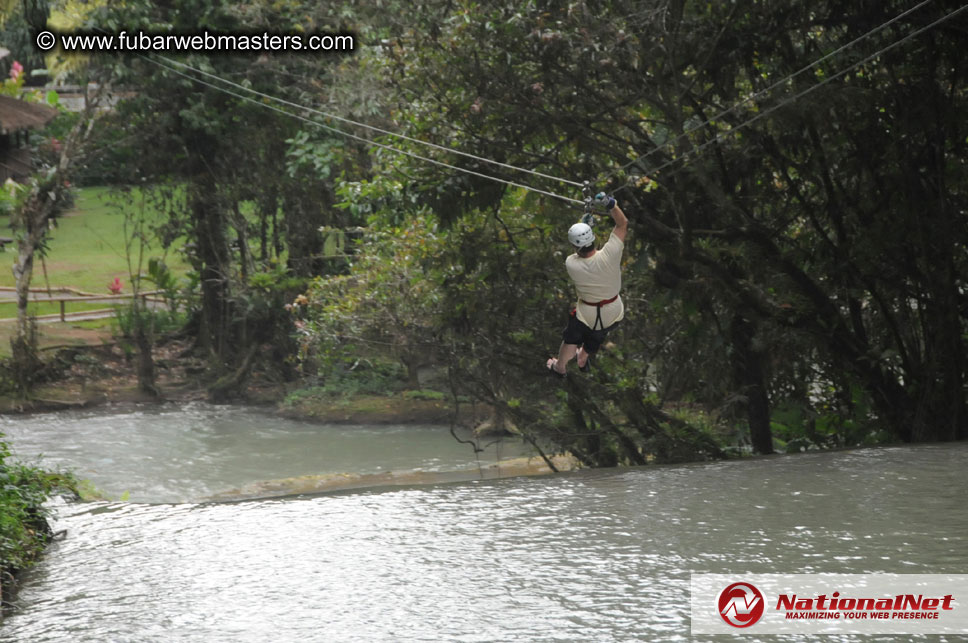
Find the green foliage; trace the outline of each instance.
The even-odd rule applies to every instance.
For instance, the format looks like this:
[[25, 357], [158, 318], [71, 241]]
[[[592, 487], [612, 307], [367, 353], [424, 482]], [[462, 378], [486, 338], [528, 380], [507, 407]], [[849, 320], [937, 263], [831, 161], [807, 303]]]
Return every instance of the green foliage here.
[[180, 310], [147, 308], [142, 303], [119, 306], [115, 306], [115, 317], [119, 335], [124, 338], [133, 339], [138, 328], [150, 329], [150, 335], [154, 336], [177, 331], [184, 327], [187, 320], [185, 312]]
[[[289, 280], [342, 271], [346, 262], [326, 254], [339, 252], [339, 247], [327, 247], [321, 228], [341, 229], [356, 223], [334, 206], [334, 184], [345, 168], [359, 168], [358, 148], [340, 144], [294, 119], [214, 89], [203, 89], [181, 74], [137, 58], [106, 57], [99, 60], [117, 82], [131, 89], [131, 98], [120, 103], [103, 139], [106, 150], [119, 141], [116, 159], [128, 159], [124, 179], [180, 188], [162, 195], [168, 220], [163, 234], [168, 240], [185, 234], [192, 241], [184, 249], [197, 277], [198, 297], [189, 302], [200, 351], [206, 355], [217, 379], [234, 372], [244, 377], [255, 355], [269, 355], [258, 347], [259, 342], [272, 343], [271, 357], [282, 364], [293, 323], [282, 307], [296, 294], [283, 285]], [[189, 0], [172, 5], [145, 2], [107, 3], [89, 13], [90, 26], [110, 30], [196, 31], [200, 29], [293, 32], [346, 28], [340, 7], [288, 1], [240, 3]], [[326, 102], [322, 88], [341, 61], [337, 56], [270, 56], [253, 65], [253, 57], [190, 55], [181, 60], [208, 73], [233, 78], [245, 87], [301, 104]]]
[[[965, 227], [959, 224], [966, 181], [963, 113], [968, 95], [958, 74], [959, 40], [951, 22], [850, 70], [847, 65], [924, 23], [906, 20], [871, 37], [849, 54], [829, 59], [815, 73], [748, 101], [752, 94], [901, 12], [903, 3], [843, 7], [835, 3], [684, 4], [673, 11], [644, 11], [634, 2], [616, 2], [595, 12], [542, 2], [459, 5], [443, 17], [426, 7], [415, 8], [415, 28], [392, 43], [384, 62], [405, 107], [397, 118], [408, 134], [568, 178], [610, 175], [604, 188], [614, 190], [633, 221], [623, 295], [630, 310], [620, 341], [625, 359], [611, 367], [620, 386], [608, 399], [633, 389], [671, 401], [690, 399], [709, 407], [726, 426], [753, 418], [753, 399], [803, 407], [818, 444], [858, 443], [889, 434], [905, 440], [968, 435], [968, 412], [961, 392], [968, 377], [961, 284], [965, 277]], [[460, 230], [482, 210], [507, 223], [514, 217], [512, 194], [483, 181], [408, 162], [409, 187], [450, 226], [445, 252], [438, 267], [464, 276], [458, 283], [445, 280], [444, 326], [477, 337], [473, 342], [454, 337], [462, 379], [508, 381], [507, 366], [481, 357], [481, 346], [501, 346], [501, 356], [536, 352], [519, 330], [547, 327], [516, 306], [522, 293], [539, 309], [552, 285], [518, 269], [520, 260], [477, 228], [478, 243], [461, 246]], [[829, 382], [836, 392], [837, 404], [812, 393]], [[795, 91], [811, 89], [789, 105], [766, 113]], [[957, 7], [948, 3], [932, 9], [937, 18]], [[516, 244], [522, 255], [550, 250]], [[490, 384], [480, 391], [485, 398], [502, 397]], [[528, 213], [537, 224], [544, 223], [540, 205]], [[500, 281], [512, 282], [516, 292], [501, 292]], [[490, 319], [501, 319], [504, 331], [487, 327]]]
[[[412, 371], [423, 362], [431, 344], [435, 320], [439, 314], [442, 297], [441, 273], [431, 268], [442, 250], [443, 239], [434, 220], [425, 214], [416, 214], [398, 226], [377, 227], [365, 238], [350, 265], [349, 274], [315, 280], [304, 298], [296, 302], [294, 312], [305, 319], [300, 321], [302, 360], [327, 362], [339, 356], [350, 345], [366, 349], [378, 348], [396, 356]], [[395, 193], [401, 187], [390, 186]]]
[[141, 184], [144, 176], [140, 170], [138, 161], [142, 151], [126, 130], [122, 120], [124, 117], [115, 112], [105, 115], [98, 125], [94, 134], [92, 144], [94, 151], [89, 156], [86, 163], [78, 169], [76, 179], [77, 185], [85, 187], [135, 185]]
[[264, 271], [257, 272], [250, 276], [248, 285], [254, 289], [266, 292], [276, 291], [285, 292], [290, 292], [298, 290], [306, 285], [305, 279], [292, 276], [285, 267], [276, 265]]
[[[327, 370], [319, 375], [318, 381], [322, 382], [318, 386], [298, 390], [289, 394], [284, 403], [292, 406], [304, 398], [337, 398], [358, 395], [391, 395], [404, 389], [406, 385], [405, 372], [399, 363], [376, 359], [345, 359], [341, 361], [334, 361], [327, 365]], [[407, 391], [414, 394], [425, 393], [432, 396], [434, 392]], [[419, 399], [437, 399], [431, 397]]]
[[408, 390], [403, 392], [403, 396], [407, 399], [438, 401], [443, 401], [449, 397], [443, 392], [427, 389], [421, 389], [419, 390]]
[[876, 444], [891, 441], [891, 434], [875, 417], [862, 387], [854, 385], [844, 390], [830, 384], [826, 388], [814, 390], [809, 404], [788, 401], [774, 409], [771, 420], [774, 437], [782, 448], [789, 453], [819, 448], [830, 448]]
[[7, 217], [11, 216], [22, 204], [22, 202], [27, 193], [26, 187], [9, 178], [0, 189], [0, 216]]
[[304, 130], [299, 132], [293, 137], [285, 141], [289, 147], [287, 154], [287, 171], [290, 177], [296, 178], [303, 172], [309, 172], [318, 177], [325, 179], [330, 178], [330, 174], [339, 157], [339, 152], [342, 147], [342, 139], [311, 140], [309, 131]]
[[148, 272], [139, 276], [142, 280], [148, 282], [155, 290], [160, 290], [170, 313], [178, 311], [182, 292], [182, 288], [186, 283], [178, 279], [162, 258], [152, 256], [148, 261]]
[[272, 341], [289, 347], [289, 339], [292, 332], [292, 321], [286, 310], [286, 305], [293, 295], [306, 287], [306, 280], [292, 275], [285, 267], [276, 266], [267, 270], [250, 275], [247, 289], [236, 298], [236, 307], [239, 322], [245, 324], [247, 333], [251, 333], [259, 342]]
[[27, 568], [43, 549], [49, 536], [45, 520], [46, 514], [44, 504], [51, 495], [58, 492], [76, 493], [76, 486], [73, 476], [66, 474], [52, 474], [28, 465], [12, 462], [9, 447], [0, 434], [0, 570], [8, 571]]
[[[766, 452], [772, 431], [785, 448], [855, 444], [882, 439], [951, 439], [968, 436], [968, 323], [965, 315], [967, 174], [961, 36], [952, 20], [895, 46], [898, 38], [960, 6], [945, 0], [862, 39], [803, 74], [792, 74], [901, 13], [905, 3], [761, 2], [654, 4], [620, 0], [594, 6], [548, 2], [311, 4], [294, 1], [236, 3], [187, 0], [172, 7], [139, 1], [98, 9], [92, 17], [102, 28], [359, 28], [375, 44], [349, 59], [277, 56], [258, 63], [232, 56], [188, 56], [185, 61], [265, 93], [352, 116], [412, 138], [381, 141], [476, 172], [504, 176], [506, 170], [418, 145], [423, 140], [614, 192], [631, 220], [624, 270], [625, 321], [591, 377], [559, 387], [548, 383], [541, 362], [555, 350], [573, 294], [564, 274], [564, 231], [579, 215], [553, 199], [381, 149], [369, 149], [137, 60], [112, 62], [116, 76], [136, 91], [117, 111], [139, 176], [161, 185], [184, 185], [183, 195], [170, 199], [169, 228], [192, 238], [189, 254], [198, 284], [198, 328], [224, 369], [246, 344], [292, 337], [306, 375], [349, 389], [337, 375], [345, 360], [381, 354], [400, 360], [411, 382], [428, 362], [449, 372], [454, 388], [513, 416], [516, 422], [597, 464], [715, 456], [740, 426]], [[575, 198], [573, 186], [532, 175], [529, 184]], [[685, 402], [703, 414], [679, 418], [664, 409]], [[315, 279], [303, 296], [291, 278]], [[351, 243], [349, 229], [366, 224], [362, 239]]]

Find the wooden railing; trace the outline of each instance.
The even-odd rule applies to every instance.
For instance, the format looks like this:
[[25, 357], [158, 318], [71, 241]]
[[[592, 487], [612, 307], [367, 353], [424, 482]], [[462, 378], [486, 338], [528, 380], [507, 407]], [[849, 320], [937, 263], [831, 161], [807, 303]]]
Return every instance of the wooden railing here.
[[[67, 320], [66, 304], [73, 302], [98, 303], [103, 302], [128, 301], [137, 297], [142, 299], [143, 303], [165, 303], [165, 300], [157, 297], [162, 291], [157, 290], [140, 292], [136, 295], [132, 294], [103, 295], [89, 293], [69, 288], [57, 288], [52, 290], [42, 289], [30, 289], [29, 302], [58, 302], [60, 306], [59, 314], [38, 316], [38, 319], [45, 319], [58, 316], [62, 322]], [[98, 309], [82, 312], [88, 314], [97, 314], [113, 312], [113, 309]], [[6, 287], [0, 287], [0, 292], [16, 292], [16, 288]], [[16, 302], [15, 298], [0, 299], [0, 302]], [[62, 296], [53, 296], [54, 292], [70, 294]], [[42, 294], [46, 296], [35, 296]]]

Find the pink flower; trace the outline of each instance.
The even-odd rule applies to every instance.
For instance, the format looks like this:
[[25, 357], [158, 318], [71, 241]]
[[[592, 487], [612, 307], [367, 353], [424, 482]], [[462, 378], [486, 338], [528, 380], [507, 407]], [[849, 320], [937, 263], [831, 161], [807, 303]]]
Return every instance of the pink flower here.
[[109, 291], [113, 294], [120, 294], [123, 287], [122, 283], [118, 277], [115, 277], [113, 282], [109, 283], [108, 286]]
[[11, 66], [10, 73], [10, 78], [16, 82], [24, 70], [22, 64], [17, 61], [14, 61]]

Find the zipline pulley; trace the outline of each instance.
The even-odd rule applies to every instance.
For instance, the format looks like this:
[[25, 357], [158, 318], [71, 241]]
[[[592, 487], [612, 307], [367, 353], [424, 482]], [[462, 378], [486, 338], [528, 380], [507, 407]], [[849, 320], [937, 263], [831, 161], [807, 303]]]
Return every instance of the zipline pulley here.
[[590, 181], [584, 181], [582, 189], [584, 208], [584, 213], [581, 219], [581, 222], [592, 225], [594, 221], [594, 209], [595, 199], [592, 187]]
[[615, 205], [615, 199], [603, 191], [593, 195], [593, 189], [590, 181], [585, 181], [582, 188], [583, 200], [583, 215], [580, 221], [590, 226], [594, 224], [596, 209], [598, 213], [607, 212]]

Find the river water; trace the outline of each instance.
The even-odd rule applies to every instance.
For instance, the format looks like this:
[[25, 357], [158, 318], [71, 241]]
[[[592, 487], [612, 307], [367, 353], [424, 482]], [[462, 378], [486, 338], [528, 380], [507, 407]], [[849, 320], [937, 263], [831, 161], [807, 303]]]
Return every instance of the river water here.
[[96, 491], [107, 498], [156, 503], [196, 502], [262, 480], [337, 473], [374, 474], [390, 471], [438, 472], [466, 468], [529, 452], [522, 445], [507, 441], [492, 444], [476, 456], [472, 447], [458, 442], [441, 426], [377, 426], [325, 425], [289, 420], [257, 409], [199, 404], [147, 406], [115, 412], [96, 410], [0, 418], [0, 433], [7, 433], [16, 453], [31, 461], [42, 455], [41, 464], [49, 470], [68, 468], [94, 485]]
[[[384, 488], [308, 496], [226, 502], [183, 501], [238, 482], [252, 472], [274, 478], [296, 474], [262, 462], [231, 480], [182, 479], [195, 471], [234, 468], [219, 458], [236, 458], [254, 446], [267, 461], [314, 461], [295, 447], [279, 455], [306, 425], [278, 425], [263, 416], [261, 428], [249, 427], [229, 410], [193, 406], [185, 411], [206, 466], [190, 468], [172, 458], [159, 464], [161, 430], [135, 420], [123, 442], [129, 455], [144, 455], [142, 468], [106, 462], [76, 446], [91, 425], [110, 443], [118, 417], [89, 414], [64, 421], [76, 427], [69, 437], [51, 416], [2, 424], [16, 451], [27, 455], [43, 450], [62, 463], [100, 475], [103, 488], [128, 491], [132, 500], [61, 505], [55, 527], [68, 533], [25, 578], [15, 608], [0, 629], [0, 641], [685, 641], [689, 636], [689, 573], [965, 573], [968, 569], [968, 479], [963, 473], [968, 444], [889, 447], [690, 465], [572, 472], [547, 476]], [[369, 452], [379, 452], [389, 459], [412, 456], [420, 467], [427, 443], [405, 448], [395, 432], [363, 428]], [[274, 438], [254, 436], [214, 439], [222, 431], [232, 433], [280, 432]], [[179, 409], [171, 409], [164, 425], [180, 436]], [[451, 467], [442, 444], [429, 466]], [[303, 445], [325, 454], [327, 438], [314, 437]], [[447, 442], [446, 428], [406, 429], [434, 433]], [[236, 418], [216, 431], [204, 417], [215, 423]], [[848, 636], [823, 640], [866, 640]]]

